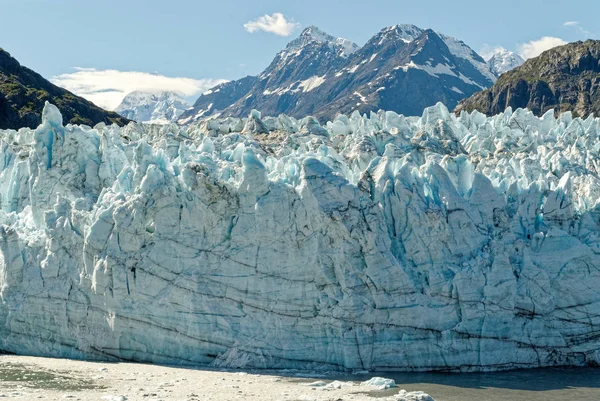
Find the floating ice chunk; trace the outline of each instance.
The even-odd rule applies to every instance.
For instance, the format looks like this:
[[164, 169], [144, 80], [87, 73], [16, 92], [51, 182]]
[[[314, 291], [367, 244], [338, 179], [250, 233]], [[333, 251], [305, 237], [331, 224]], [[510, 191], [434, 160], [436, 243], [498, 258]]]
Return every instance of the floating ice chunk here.
[[313, 387], [323, 387], [327, 386], [327, 382], [323, 381], [317, 381], [309, 383], [305, 383], [301, 384], [304, 386]]
[[378, 390], [383, 390], [396, 387], [395, 381], [393, 379], [389, 379], [380, 377], [374, 377], [366, 381], [360, 383], [361, 386], [375, 387]]
[[420, 391], [412, 392], [408, 392], [405, 390], [400, 390], [399, 394], [389, 399], [395, 401], [435, 401], [430, 395]]

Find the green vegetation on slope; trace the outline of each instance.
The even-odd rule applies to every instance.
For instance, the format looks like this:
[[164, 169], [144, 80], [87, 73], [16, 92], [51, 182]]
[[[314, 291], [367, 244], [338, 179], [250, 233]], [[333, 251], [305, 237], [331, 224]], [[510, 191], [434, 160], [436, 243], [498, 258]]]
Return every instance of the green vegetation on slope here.
[[576, 42], [549, 50], [537, 57], [527, 61], [521, 66], [502, 75], [493, 87], [464, 100], [457, 106], [456, 111], [466, 110], [467, 111], [478, 110], [488, 115], [494, 115], [504, 111], [507, 107], [518, 108], [528, 108], [539, 116], [552, 109], [558, 112], [572, 111], [575, 116], [586, 117], [591, 114], [600, 115], [600, 41], [589, 40], [585, 42]]
[[61, 112], [65, 123], [93, 125], [102, 122], [109, 124], [115, 123], [119, 125], [128, 124], [128, 120], [113, 112], [106, 111], [90, 102], [64, 89], [54, 85], [35, 72], [21, 65], [5, 51], [0, 48], [0, 129], [17, 129], [23, 127], [35, 128], [41, 121], [41, 114], [46, 101], [55, 104]]

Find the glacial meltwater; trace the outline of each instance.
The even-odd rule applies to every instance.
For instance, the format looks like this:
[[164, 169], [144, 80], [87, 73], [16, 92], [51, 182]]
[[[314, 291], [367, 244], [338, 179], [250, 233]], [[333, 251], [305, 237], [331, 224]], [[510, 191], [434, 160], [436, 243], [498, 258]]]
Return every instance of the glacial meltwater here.
[[[404, 389], [408, 391], [422, 391], [429, 394], [437, 401], [572, 401], [600, 401], [600, 368], [549, 368], [546, 369], [521, 370], [485, 373], [379, 373], [379, 375], [396, 380], [397, 387], [388, 390], [366, 393], [371, 396], [385, 398], [398, 393], [399, 389]], [[368, 375], [352, 376], [343, 379], [357, 381], [361, 381], [372, 377], [373, 373]]]
[[[49, 401], [71, 398], [83, 401], [100, 400], [198, 400], [227, 401], [240, 398], [245, 401], [300, 400], [325, 401], [329, 400], [356, 401], [425, 401], [431, 398], [417, 396], [426, 392], [436, 401], [600, 401], [600, 368], [555, 368], [484, 373], [413, 373], [367, 372], [359, 374], [347, 374], [294, 370], [240, 370], [187, 368], [142, 364], [96, 362], [15, 356], [0, 357], [0, 399], [30, 400], [39, 398]], [[390, 382], [395, 381], [396, 387], [385, 390], [372, 386], [365, 386], [366, 382]], [[403, 398], [401, 394], [413, 395]]]

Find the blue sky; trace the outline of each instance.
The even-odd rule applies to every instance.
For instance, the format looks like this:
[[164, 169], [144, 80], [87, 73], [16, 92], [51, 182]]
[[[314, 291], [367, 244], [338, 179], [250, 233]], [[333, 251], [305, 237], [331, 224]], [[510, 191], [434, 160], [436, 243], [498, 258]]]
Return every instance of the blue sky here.
[[[180, 92], [191, 98], [220, 79], [234, 79], [260, 72], [284, 46], [306, 26], [316, 25], [330, 34], [347, 38], [361, 45], [383, 27], [401, 23], [411, 23], [424, 28], [430, 28], [461, 39], [476, 51], [501, 46], [510, 50], [528, 49], [522, 45], [548, 36], [567, 42], [599, 37], [597, 18], [600, 13], [600, 3], [596, 0], [576, 0], [571, 3], [555, 0], [529, 0], [493, 2], [481, 0], [429, 1], [411, 0], [307, 0], [299, 1], [263, 0], [259, 1], [225, 0], [208, 1], [174, 0], [0, 0], [1, 21], [0, 44], [23, 64], [83, 95], [88, 82], [95, 84], [94, 91], [106, 84], [116, 92], [89, 98], [110, 109], [120, 96], [138, 82], [160, 87], [172, 85], [176, 89], [189, 86], [189, 90]], [[286, 24], [276, 33], [256, 29], [252, 34], [249, 22], [281, 12]], [[156, 75], [150, 78], [140, 73], [153, 73], [172, 78], [185, 77], [189, 80], [166, 80]], [[543, 46], [547, 41], [533, 44]]]

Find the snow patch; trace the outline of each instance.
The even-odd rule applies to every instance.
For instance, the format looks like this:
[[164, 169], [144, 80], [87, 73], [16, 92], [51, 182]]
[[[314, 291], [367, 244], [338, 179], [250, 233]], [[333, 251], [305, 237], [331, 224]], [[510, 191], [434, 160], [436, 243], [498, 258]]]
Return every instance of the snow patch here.
[[362, 103], [366, 103], [367, 101], [366, 97], [362, 95], [362, 94], [357, 91], [355, 91], [354, 94], [355, 95], [359, 97]]
[[309, 92], [323, 84], [325, 81], [325, 76], [313, 76], [306, 80], [299, 82], [301, 83], [297, 86], [302, 89], [303, 92]]

